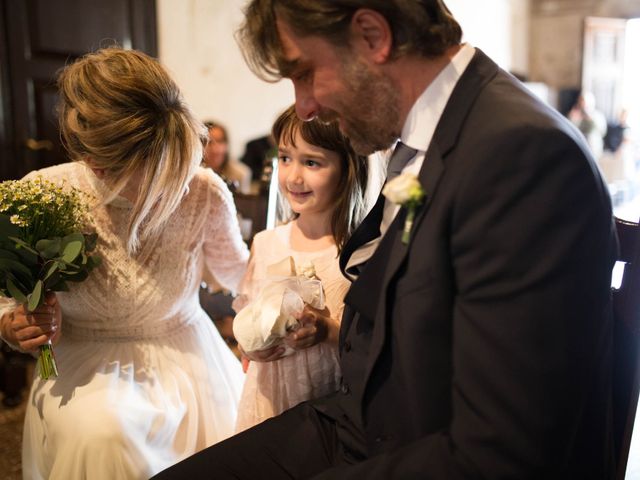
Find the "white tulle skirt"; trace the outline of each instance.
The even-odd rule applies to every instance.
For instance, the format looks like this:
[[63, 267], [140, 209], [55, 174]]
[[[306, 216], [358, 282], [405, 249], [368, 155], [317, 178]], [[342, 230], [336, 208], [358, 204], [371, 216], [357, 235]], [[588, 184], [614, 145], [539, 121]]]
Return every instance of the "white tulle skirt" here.
[[106, 340], [85, 335], [65, 334], [55, 350], [59, 371], [58, 379], [44, 381], [36, 377], [31, 390], [25, 420], [23, 447], [23, 470], [25, 479], [78, 480], [146, 479], [169, 466], [231, 435], [234, 429], [243, 376], [239, 362], [224, 342], [207, 315], [201, 311], [187, 323], [176, 327], [173, 331], [149, 338], [132, 331], [132, 339], [121, 338]]

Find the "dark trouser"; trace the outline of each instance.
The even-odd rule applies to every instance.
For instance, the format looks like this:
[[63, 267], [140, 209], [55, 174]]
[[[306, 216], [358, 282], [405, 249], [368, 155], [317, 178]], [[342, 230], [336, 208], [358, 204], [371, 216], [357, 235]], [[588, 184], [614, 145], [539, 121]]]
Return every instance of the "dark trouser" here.
[[152, 480], [241, 479], [253, 480], [258, 479], [302, 479], [311, 477], [333, 466], [356, 462], [363, 458], [360, 438], [354, 429], [337, 424], [335, 420], [319, 412], [308, 403], [303, 403], [278, 416], [202, 451], [165, 470], [154, 476]]

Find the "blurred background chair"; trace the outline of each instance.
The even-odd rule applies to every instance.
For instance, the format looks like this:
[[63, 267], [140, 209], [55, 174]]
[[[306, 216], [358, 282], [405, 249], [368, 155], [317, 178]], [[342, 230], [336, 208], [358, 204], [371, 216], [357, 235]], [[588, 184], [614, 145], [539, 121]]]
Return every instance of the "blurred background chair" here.
[[246, 194], [239, 192], [234, 192], [233, 197], [239, 217], [241, 232], [244, 240], [250, 246], [254, 235], [259, 232], [265, 229], [267, 225], [268, 209], [268, 201], [269, 199], [268, 190], [265, 189], [256, 194]]

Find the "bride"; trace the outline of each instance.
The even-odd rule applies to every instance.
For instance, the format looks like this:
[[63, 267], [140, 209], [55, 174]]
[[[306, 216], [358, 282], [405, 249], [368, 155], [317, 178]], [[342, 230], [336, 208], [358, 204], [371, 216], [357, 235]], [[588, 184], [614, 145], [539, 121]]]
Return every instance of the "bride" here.
[[86, 281], [73, 285], [70, 291], [48, 296], [47, 305], [32, 314], [11, 300], [1, 299], [0, 335], [9, 344], [24, 351], [37, 352], [39, 346], [54, 337], [59, 378], [45, 380], [35, 378], [29, 397], [24, 429], [23, 462], [24, 479], [143, 479], [232, 434], [243, 377], [239, 361], [234, 357], [199, 304], [198, 293], [203, 267], [209, 269], [223, 286], [234, 291], [245, 270], [249, 251], [242, 242], [232, 197], [222, 180], [209, 170], [201, 169], [203, 128], [180, 97], [180, 91], [157, 61], [137, 51], [108, 48], [85, 56], [63, 70], [59, 78], [60, 122], [64, 143], [75, 161], [28, 174], [84, 190], [96, 199], [90, 215], [99, 239], [96, 252], [103, 260]]

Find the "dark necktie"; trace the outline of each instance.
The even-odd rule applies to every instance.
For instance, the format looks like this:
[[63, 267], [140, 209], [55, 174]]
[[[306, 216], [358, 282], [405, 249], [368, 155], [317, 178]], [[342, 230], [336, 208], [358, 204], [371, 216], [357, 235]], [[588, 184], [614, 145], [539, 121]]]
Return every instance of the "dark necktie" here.
[[[380, 225], [383, 215], [385, 200], [384, 196], [380, 194], [376, 204], [369, 213], [347, 242], [340, 256], [340, 268], [344, 272], [349, 259], [355, 250], [366, 243], [374, 239], [380, 235]], [[416, 155], [418, 151], [400, 142], [398, 142], [392, 154], [387, 167], [387, 177], [386, 182], [390, 181], [400, 173], [408, 161]], [[349, 272], [353, 274], [356, 272]]]
[[417, 150], [410, 147], [399, 141], [398, 142], [387, 165], [387, 176], [386, 181], [388, 182], [400, 174], [403, 169], [409, 160], [415, 156], [417, 152]]

